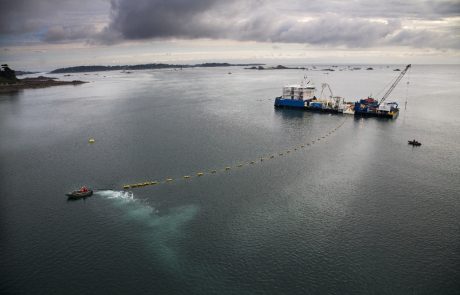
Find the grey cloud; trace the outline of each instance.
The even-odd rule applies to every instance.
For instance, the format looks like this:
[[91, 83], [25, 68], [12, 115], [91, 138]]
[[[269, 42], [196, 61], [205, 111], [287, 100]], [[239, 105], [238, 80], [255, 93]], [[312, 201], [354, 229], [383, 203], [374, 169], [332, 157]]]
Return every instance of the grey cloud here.
[[304, 23], [297, 23], [288, 30], [279, 35], [275, 41], [280, 42], [298, 42], [314, 44], [346, 45], [350, 47], [365, 47], [378, 44], [383, 39], [390, 35], [391, 33], [400, 28], [400, 22], [381, 23], [358, 19], [343, 19], [332, 16]]
[[[5, 36], [25, 34], [31, 34], [40, 40], [42, 38], [46, 41], [57, 41], [57, 36], [60, 34], [64, 37], [69, 34], [76, 37], [75, 32], [80, 31], [87, 30], [88, 26], [101, 22], [109, 20], [108, 12], [110, 9], [110, 3], [105, 0], [82, 0], [78, 1], [68, 0], [0, 0], [0, 10], [2, 13], [0, 19], [0, 38]], [[62, 27], [66, 33], [58, 33], [59, 27]]]
[[[425, 19], [433, 19], [447, 17], [458, 16], [460, 12], [460, 0], [454, 0], [388, 0], [384, 1], [380, 0], [356, 0], [352, 1], [334, 0], [325, 1], [319, 0], [312, 0], [308, 1], [298, 0], [293, 0], [291, 4], [287, 8], [291, 13], [307, 11], [312, 14], [331, 13], [339, 13], [345, 16], [352, 17], [364, 17], [405, 18], [405, 17]], [[283, 1], [276, 5], [283, 10]]]
[[32, 35], [40, 42], [70, 42], [78, 40], [84, 40], [92, 44], [111, 44], [128, 40], [161, 39], [175, 38], [192, 39], [200, 38], [289, 43], [303, 43], [324, 46], [365, 47], [395, 45], [441, 48], [459, 48], [459, 33], [460, 29], [458, 21], [428, 28], [408, 29], [402, 26], [402, 20], [442, 20], [447, 17], [460, 17], [460, 0], [387, 0], [356, 0], [352, 1], [334, 0], [236, 0], [232, 1], [216, 0], [75, 0], [0, 0], [2, 15], [0, 19], [0, 39], [6, 36]]
[[[405, 17], [414, 20], [426, 18], [430, 19], [455, 15], [458, 11], [458, 1], [418, 1], [414, 0], [402, 1], [360, 0], [352, 2], [331, 0], [327, 1], [270, 1], [266, 0], [238, 1], [200, 0], [196, 1], [176, 0], [131, 1], [126, 0], [113, 0], [111, 23], [106, 32], [117, 33], [119, 37], [125, 40], [159, 38], [202, 38], [244, 40], [268, 42], [304, 43], [328, 46], [364, 47], [392, 45], [410, 45], [418, 47], [433, 46], [432, 40], [442, 41], [444, 37], [450, 39], [435, 43], [439, 47], [457, 48], [459, 42], [441, 32], [429, 32], [425, 30], [407, 31], [401, 25], [400, 19]], [[452, 30], [459, 29], [455, 26]]]
[[[459, 34], [443, 33], [436, 33], [426, 30], [402, 30], [390, 38], [389, 42], [390, 44], [410, 46], [417, 47], [428, 47], [437, 49], [452, 48], [456, 49], [460, 49]], [[457, 32], [459, 31], [457, 28]]]
[[93, 37], [97, 35], [97, 30], [93, 25], [71, 26], [65, 26], [58, 25], [49, 27], [43, 37], [43, 40], [47, 42], [62, 42], [76, 40], [80, 40]]
[[450, 16], [455, 17], [460, 15], [460, 1], [456, 0], [452, 0], [448, 1], [429, 1], [427, 4], [429, 8], [430, 8], [434, 15], [439, 16], [445, 16], [443, 17]]

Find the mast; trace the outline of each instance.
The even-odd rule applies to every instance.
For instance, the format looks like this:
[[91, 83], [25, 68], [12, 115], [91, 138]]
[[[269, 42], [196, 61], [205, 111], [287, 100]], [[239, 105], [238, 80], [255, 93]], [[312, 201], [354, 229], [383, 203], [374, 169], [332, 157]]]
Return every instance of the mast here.
[[406, 73], [407, 71], [411, 66], [411, 64], [408, 64], [406, 67], [400, 74], [395, 81], [386, 92], [380, 100], [378, 105], [382, 104], [385, 100], [391, 93], [403, 77]]

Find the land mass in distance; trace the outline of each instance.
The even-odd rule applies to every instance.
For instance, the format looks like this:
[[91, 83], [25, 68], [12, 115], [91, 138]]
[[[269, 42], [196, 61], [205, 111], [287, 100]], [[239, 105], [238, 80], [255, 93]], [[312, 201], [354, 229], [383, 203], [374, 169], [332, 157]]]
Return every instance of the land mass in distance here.
[[103, 66], [99, 65], [85, 66], [80, 66], [61, 68], [56, 69], [50, 72], [51, 74], [67, 73], [90, 72], [108, 71], [121, 70], [137, 70], [160, 69], [166, 69], [171, 68], [180, 69], [185, 68], [208, 67], [223, 67], [246, 66], [260, 66], [265, 64], [254, 64], [256, 63], [248, 64], [241, 64], [219, 63], [206, 63], [190, 65], [185, 65], [178, 64], [176, 65], [172, 64], [155, 63], [151, 64], [127, 65]]
[[9, 81], [0, 83], [0, 93], [5, 92], [14, 92], [25, 89], [36, 88], [42, 88], [55, 86], [66, 85], [77, 85], [82, 84], [87, 82], [77, 80], [69, 81], [59, 81], [55, 78], [40, 76], [39, 77], [19, 79], [13, 81]]

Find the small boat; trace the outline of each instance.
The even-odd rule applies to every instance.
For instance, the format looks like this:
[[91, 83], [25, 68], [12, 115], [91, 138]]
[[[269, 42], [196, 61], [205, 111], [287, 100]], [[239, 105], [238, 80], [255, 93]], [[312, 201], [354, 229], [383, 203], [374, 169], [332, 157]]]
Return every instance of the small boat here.
[[414, 146], [421, 146], [421, 143], [417, 141], [415, 139], [411, 141], [408, 141], [408, 144]]
[[93, 192], [94, 191], [85, 187], [82, 187], [81, 189], [67, 193], [66, 196], [68, 196], [68, 200], [69, 199], [75, 200], [92, 196]]

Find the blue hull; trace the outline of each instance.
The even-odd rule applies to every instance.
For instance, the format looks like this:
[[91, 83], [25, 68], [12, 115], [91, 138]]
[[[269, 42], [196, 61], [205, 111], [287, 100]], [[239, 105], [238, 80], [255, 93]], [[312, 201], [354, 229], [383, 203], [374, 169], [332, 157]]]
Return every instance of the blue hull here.
[[275, 101], [275, 107], [281, 107], [296, 108], [305, 109], [307, 105], [307, 102], [302, 100], [286, 99], [276, 98]]
[[392, 108], [390, 112], [383, 112], [375, 110], [371, 110], [369, 107], [377, 108], [378, 106], [377, 102], [374, 102], [370, 105], [366, 104], [366, 100], [361, 100], [360, 102], [356, 102], [354, 108], [356, 117], [373, 117], [388, 118], [393, 119], [397, 117], [399, 113], [399, 109], [397, 108]]
[[274, 106], [277, 108], [286, 108], [302, 110], [315, 112], [334, 113], [340, 113], [335, 109], [318, 107], [311, 104], [309, 105], [307, 101], [292, 99], [283, 99], [278, 97], [275, 100]]

